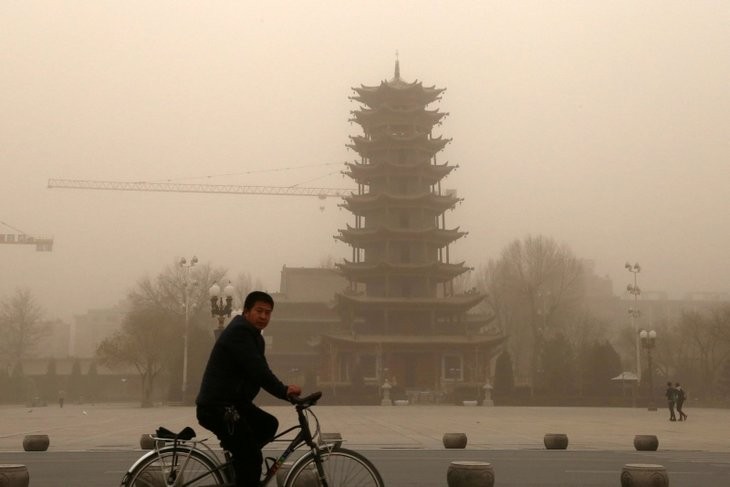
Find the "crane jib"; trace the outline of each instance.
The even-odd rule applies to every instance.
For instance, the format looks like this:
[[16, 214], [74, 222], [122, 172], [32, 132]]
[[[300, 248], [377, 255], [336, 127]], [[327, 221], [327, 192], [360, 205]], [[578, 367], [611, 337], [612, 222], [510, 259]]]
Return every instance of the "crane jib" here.
[[91, 180], [57, 179], [48, 179], [48, 188], [83, 189], [126, 191], [180, 192], [197, 193], [216, 193], [239, 194], [308, 196], [323, 198], [332, 197], [343, 197], [351, 194], [356, 190], [345, 188], [317, 188], [292, 186], [288, 187], [268, 186], [249, 186], [227, 185], [195, 184], [156, 182], [146, 182], [142, 181], [134, 182]]

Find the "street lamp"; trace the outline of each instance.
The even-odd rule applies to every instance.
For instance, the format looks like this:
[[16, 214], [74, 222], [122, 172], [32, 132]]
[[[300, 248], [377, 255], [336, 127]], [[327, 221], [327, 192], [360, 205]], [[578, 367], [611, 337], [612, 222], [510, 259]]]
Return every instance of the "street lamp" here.
[[641, 270], [639, 263], [635, 263], [632, 265], [626, 261], [625, 268], [633, 274], [633, 285], [631, 284], [627, 285], [627, 291], [634, 296], [634, 306], [629, 308], [628, 311], [631, 318], [632, 324], [636, 338], [635, 346], [636, 362], [636, 374], [638, 379], [641, 380], [640, 350], [638, 327], [637, 320], [641, 313], [638, 307], [638, 296], [642, 293], [637, 283], [637, 275]]
[[178, 264], [183, 270], [184, 280], [184, 305], [185, 321], [183, 339], [183, 364], [181, 388], [182, 397], [182, 401], [184, 404], [186, 400], [187, 382], [188, 360], [189, 323], [189, 295], [190, 281], [189, 279], [190, 269], [197, 264], [198, 260], [197, 256], [193, 256], [188, 264], [187, 260], [183, 256], [180, 260]]
[[223, 290], [224, 296], [221, 296], [221, 290], [219, 285], [214, 283], [209, 289], [210, 302], [211, 306], [211, 317], [217, 317], [218, 323], [218, 327], [214, 331], [215, 338], [217, 339], [223, 330], [223, 324], [226, 317], [230, 318], [232, 311], [232, 306], [234, 287], [229, 283]]
[[649, 331], [645, 330], [641, 330], [639, 334], [642, 346], [646, 349], [647, 353], [648, 369], [649, 406], [648, 411], [655, 411], [657, 410], [654, 399], [653, 377], [652, 360], [652, 350], [655, 345], [656, 333], [653, 329]]

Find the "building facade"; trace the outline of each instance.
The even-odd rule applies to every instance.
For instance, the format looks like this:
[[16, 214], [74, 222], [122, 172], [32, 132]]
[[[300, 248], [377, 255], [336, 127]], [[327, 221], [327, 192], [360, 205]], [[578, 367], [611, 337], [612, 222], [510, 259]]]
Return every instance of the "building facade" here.
[[419, 395], [444, 394], [458, 385], [477, 388], [489, 381], [490, 363], [503, 339], [499, 333], [488, 333], [487, 318], [469, 313], [484, 297], [475, 290], [464, 293], [455, 292], [454, 279], [471, 269], [463, 262], [451, 262], [449, 246], [467, 233], [457, 228], [448, 228], [445, 215], [461, 201], [454, 193], [441, 190], [441, 181], [456, 167], [437, 161], [437, 155], [450, 140], [432, 133], [446, 114], [426, 107], [439, 99], [444, 90], [402, 80], [396, 61], [394, 77], [375, 86], [355, 87], [353, 99], [362, 105], [353, 112], [353, 121], [362, 128], [362, 134], [352, 136], [349, 147], [359, 155], [359, 161], [347, 164], [345, 174], [357, 184], [358, 191], [345, 198], [341, 206], [352, 214], [355, 223], [339, 230], [337, 238], [351, 247], [353, 256], [336, 265], [348, 283], [335, 297], [335, 306], [340, 318], [339, 330], [320, 335], [320, 384], [335, 387], [362, 383], [399, 385], [412, 399]]

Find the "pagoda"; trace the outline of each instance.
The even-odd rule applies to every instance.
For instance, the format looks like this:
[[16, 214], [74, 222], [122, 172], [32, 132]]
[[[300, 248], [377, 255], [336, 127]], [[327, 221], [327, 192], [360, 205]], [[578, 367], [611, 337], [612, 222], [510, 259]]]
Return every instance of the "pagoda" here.
[[484, 297], [474, 289], [459, 293], [455, 292], [454, 279], [471, 269], [463, 262], [450, 262], [449, 246], [467, 233], [457, 228], [447, 228], [445, 213], [462, 201], [452, 191], [442, 191], [441, 182], [456, 166], [437, 162], [437, 154], [452, 140], [433, 135], [433, 130], [447, 114], [426, 107], [439, 99], [445, 90], [402, 80], [397, 60], [393, 78], [377, 85], [355, 87], [351, 99], [361, 104], [350, 119], [362, 128], [362, 134], [351, 136], [348, 146], [359, 155], [359, 160], [347, 164], [344, 173], [357, 184], [357, 192], [345, 197], [341, 206], [353, 215], [354, 221], [334, 237], [352, 247], [352, 257], [336, 265], [350, 285], [335, 297], [342, 324], [340, 332], [321, 335], [326, 359], [320, 374], [320, 382], [345, 385], [355, 380], [403, 388], [411, 401], [445, 394], [459, 385], [483, 386], [489, 379], [489, 364], [495, 349], [504, 339], [501, 335], [489, 332], [488, 321], [467, 315]]

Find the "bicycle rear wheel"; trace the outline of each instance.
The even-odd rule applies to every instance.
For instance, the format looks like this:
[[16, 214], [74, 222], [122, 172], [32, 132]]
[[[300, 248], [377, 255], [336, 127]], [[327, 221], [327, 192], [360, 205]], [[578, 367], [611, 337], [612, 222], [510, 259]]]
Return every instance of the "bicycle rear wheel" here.
[[[324, 450], [320, 452], [327, 487], [384, 487], [384, 483], [379, 473], [373, 464], [366, 457], [354, 451], [341, 448], [330, 451]], [[320, 483], [317, 473], [314, 455], [309, 452], [303, 460], [296, 463], [292, 468], [285, 481], [285, 487], [320, 487], [325, 484]]]
[[174, 454], [171, 446], [156, 452], [144, 459], [134, 468], [126, 474], [121, 487], [203, 487], [225, 485], [225, 481], [222, 472], [216, 469], [217, 465], [208, 456], [197, 450], [185, 447], [178, 447]]

